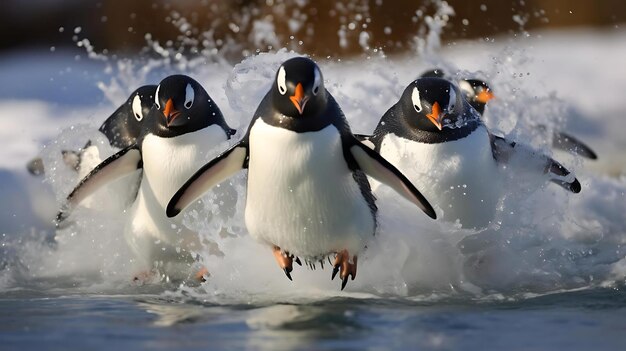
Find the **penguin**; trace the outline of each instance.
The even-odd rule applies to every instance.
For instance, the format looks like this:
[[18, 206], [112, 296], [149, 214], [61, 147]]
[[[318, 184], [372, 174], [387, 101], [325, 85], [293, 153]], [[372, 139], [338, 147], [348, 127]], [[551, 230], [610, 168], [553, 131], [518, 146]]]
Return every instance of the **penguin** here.
[[[134, 142], [103, 161], [84, 178], [79, 183], [69, 195], [57, 216], [57, 223], [63, 222], [69, 215], [74, 207], [91, 194], [112, 180], [142, 168], [139, 190], [129, 212], [125, 235], [130, 246], [148, 269], [152, 267], [173, 279], [195, 262], [191, 252], [200, 248], [197, 234], [185, 228], [180, 219], [169, 219], [164, 215], [167, 202], [192, 174], [201, 166], [217, 145], [227, 142], [236, 131], [228, 126], [219, 108], [200, 84], [190, 77], [183, 75], [172, 75], [162, 80], [156, 88], [152, 108], [143, 120], [138, 136]], [[201, 279], [206, 270], [201, 270], [196, 278]], [[119, 139], [123, 142], [129, 139]]]
[[[472, 107], [482, 115], [484, 115], [486, 104], [495, 97], [491, 88], [486, 82], [479, 79], [461, 79], [457, 81], [459, 87], [466, 99]], [[598, 155], [588, 146], [583, 142], [571, 135], [561, 131], [553, 130], [552, 148], [563, 151], [589, 159], [596, 160]], [[453, 79], [452, 77], [447, 76], [444, 70], [437, 68], [426, 71], [419, 77], [425, 78], [430, 77]], [[536, 127], [545, 130], [547, 126], [539, 125]]]
[[[141, 124], [144, 118], [148, 113], [154, 103], [154, 95], [157, 85], [146, 85], [140, 87], [131, 93], [128, 99], [111, 114], [98, 129], [107, 139], [112, 147], [116, 149], [122, 149], [129, 146], [134, 143], [141, 130]], [[97, 153], [97, 148], [89, 139], [84, 146], [78, 150], [62, 150], [62, 155], [64, 163], [79, 173], [80, 176], [84, 176], [92, 167], [86, 166], [82, 166], [83, 155]], [[36, 157], [27, 163], [27, 170], [33, 175], [37, 176], [45, 173], [43, 162], [40, 157]], [[80, 174], [82, 169], [84, 174]], [[96, 157], [99, 159], [99, 153]]]
[[573, 193], [580, 192], [581, 186], [578, 180], [562, 165], [548, 156], [537, 154], [528, 147], [491, 133], [482, 122], [479, 114], [463, 96], [459, 88], [449, 81], [441, 78], [420, 78], [409, 84], [398, 101], [383, 115], [369, 141], [373, 144], [374, 149], [404, 172], [415, 185], [424, 190], [424, 195], [443, 210], [442, 219], [451, 222], [458, 220], [463, 228], [485, 228], [494, 217], [498, 200], [502, 174], [501, 169], [514, 157], [527, 160], [526, 167], [536, 164], [537, 172], [548, 173], [550, 181]]
[[358, 253], [364, 249], [369, 239], [374, 235], [377, 224], [377, 206], [366, 175], [371, 176], [390, 186], [432, 218], [437, 218], [434, 209], [406, 177], [381, 156], [355, 138], [339, 105], [325, 88], [321, 70], [314, 61], [305, 57], [296, 57], [286, 61], [280, 66], [270, 89], [258, 106], [245, 135], [240, 141], [204, 166], [187, 181], [174, 195], [167, 206], [167, 217], [174, 217], [207, 190], [242, 169], [247, 169], [247, 199], [245, 209], [245, 224], [251, 236], [270, 247], [278, 264], [290, 281], [293, 261], [301, 265], [300, 256], [310, 264], [335, 253], [331, 280], [340, 272], [343, 291], [349, 278], [355, 279]]

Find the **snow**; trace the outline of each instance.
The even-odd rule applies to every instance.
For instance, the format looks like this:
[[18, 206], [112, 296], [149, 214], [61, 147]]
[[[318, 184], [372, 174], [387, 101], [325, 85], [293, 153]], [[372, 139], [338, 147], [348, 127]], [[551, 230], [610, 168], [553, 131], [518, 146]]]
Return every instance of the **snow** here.
[[[487, 78], [497, 97], [487, 108], [485, 119], [490, 128], [556, 157], [577, 173], [584, 190], [574, 196], [533, 177], [518, 177], [514, 171], [505, 181], [509, 189], [501, 199], [494, 224], [483, 231], [463, 230], [451, 223], [431, 221], [383, 186], [377, 192], [380, 210], [380, 231], [359, 262], [359, 277], [346, 288], [356, 297], [379, 295], [405, 296], [464, 293], [473, 295], [539, 293], [624, 281], [626, 254], [622, 246], [626, 239], [626, 139], [621, 128], [626, 103], [622, 95], [626, 80], [626, 30], [582, 30], [536, 33], [509, 38], [452, 43], [437, 51], [389, 57], [378, 56], [330, 61], [318, 59], [327, 87], [342, 107], [355, 133], [370, 133], [384, 112], [394, 103], [409, 81], [436, 64], [450, 72]], [[0, 178], [2, 202], [0, 253], [6, 267], [0, 274], [0, 289], [18, 288], [34, 277], [84, 277], [89, 290], [122, 286], [131, 273], [132, 258], [120, 235], [122, 219], [84, 209], [80, 225], [52, 249], [44, 237], [52, 232], [49, 224], [58, 203], [79, 179], [59, 163], [59, 150], [80, 147], [98, 125], [138, 85], [155, 82], [175, 70], [195, 77], [219, 105], [229, 124], [243, 134], [259, 101], [271, 84], [280, 62], [297, 54], [285, 51], [255, 55], [233, 66], [223, 62], [190, 61], [144, 62], [122, 62], [105, 69], [105, 63], [74, 59], [75, 53], [58, 51], [42, 54], [52, 59], [41, 65], [41, 53], [25, 52], [0, 61], [0, 76], [11, 78], [14, 88], [0, 87], [0, 109], [4, 126], [0, 133]], [[198, 295], [213, 302], [258, 300], [291, 301], [298, 296], [315, 299], [339, 294], [339, 283], [330, 281], [330, 271], [295, 269], [291, 284], [278, 269], [268, 248], [250, 239], [243, 223], [243, 205], [245, 201], [245, 173], [230, 180], [237, 202], [229, 209], [222, 208], [214, 191], [203, 197], [203, 209], [185, 213], [185, 223], [218, 243], [224, 257], [200, 253], [212, 276], [200, 289], [181, 288], [186, 293]], [[587, 161], [549, 150], [549, 134], [532, 127], [538, 123], [567, 131], [588, 143], [599, 153], [599, 161]], [[44, 184], [25, 173], [25, 162], [40, 153], [51, 169]], [[11, 263], [14, 259], [27, 263], [27, 268]]]

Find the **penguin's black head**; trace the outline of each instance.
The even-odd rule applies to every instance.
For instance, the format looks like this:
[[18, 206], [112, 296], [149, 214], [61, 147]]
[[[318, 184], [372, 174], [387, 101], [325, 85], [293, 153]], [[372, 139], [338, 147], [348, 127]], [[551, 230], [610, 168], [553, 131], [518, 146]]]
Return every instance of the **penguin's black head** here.
[[158, 110], [157, 117], [157, 124], [162, 128], [175, 131], [177, 130], [187, 132], [201, 129], [212, 124], [223, 122], [223, 117], [220, 110], [210, 97], [204, 88], [196, 81], [190, 77], [183, 75], [173, 75], [167, 77], [161, 81], [156, 90], [154, 107]]
[[474, 108], [481, 114], [484, 112], [485, 106], [490, 100], [494, 98], [494, 95], [491, 89], [487, 83], [481, 80], [475, 79], [466, 79], [459, 81], [459, 87], [466, 99], [470, 104]]
[[275, 81], [272, 87], [272, 94], [273, 106], [281, 113], [286, 116], [297, 118], [315, 116], [325, 108], [327, 100], [326, 93], [324, 86], [322, 73], [316, 63], [310, 59], [303, 57], [297, 57], [288, 60], [283, 63], [278, 70]]
[[404, 91], [399, 104], [408, 123], [414, 128], [421, 130], [432, 132], [439, 132], [443, 130], [447, 127], [455, 128], [458, 121], [462, 120], [465, 113], [465, 108], [463, 95], [457, 87], [449, 81], [441, 78], [420, 78], [411, 83]]
[[128, 122], [138, 123], [142, 121], [148, 114], [154, 103], [155, 99], [154, 97], [157, 86], [155, 85], [146, 85], [139, 88], [132, 92], [127, 102], [127, 106], [129, 106], [132, 112], [131, 117]]

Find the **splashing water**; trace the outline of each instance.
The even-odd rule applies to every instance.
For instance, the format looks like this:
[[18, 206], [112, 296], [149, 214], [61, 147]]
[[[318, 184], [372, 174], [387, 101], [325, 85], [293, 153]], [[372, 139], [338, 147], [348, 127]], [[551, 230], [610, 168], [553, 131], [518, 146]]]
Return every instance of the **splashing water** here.
[[[621, 246], [626, 239], [626, 179], [586, 173], [583, 161], [573, 158], [567, 166], [575, 171], [584, 184], [582, 193], [574, 196], [546, 183], [545, 177], [525, 172], [523, 161], [511, 164], [503, 180], [496, 216], [489, 227], [479, 231], [462, 229], [456, 224], [430, 220], [388, 188], [377, 188], [380, 228], [359, 261], [359, 277], [341, 294], [338, 281], [330, 281], [331, 270], [296, 268], [290, 283], [276, 266], [269, 248], [252, 240], [245, 229], [244, 214], [246, 172], [237, 175], [204, 196], [199, 207], [184, 214], [184, 224], [197, 231], [206, 242], [216, 242], [223, 255], [209, 254], [209, 248], [197, 254], [210, 271], [209, 280], [198, 287], [166, 284], [138, 287], [129, 283], [137, 265], [122, 235], [126, 214], [109, 205], [120, 201], [113, 192], [100, 192], [94, 201], [102, 206], [77, 209], [75, 225], [59, 234], [55, 243], [50, 242], [51, 232], [2, 236], [0, 291], [97, 292], [160, 293], [167, 298], [200, 300], [221, 304], [288, 302], [307, 302], [348, 295], [356, 298], [387, 297], [409, 297], [417, 300], [455, 296], [484, 297], [522, 297], [565, 290], [608, 285], [623, 281], [626, 276], [626, 250]], [[391, 59], [383, 55], [337, 61], [319, 60], [328, 88], [343, 109], [355, 133], [370, 133], [388, 107], [396, 102], [405, 85], [425, 70], [437, 65], [460, 77], [487, 77], [498, 97], [488, 108], [484, 119], [491, 129], [550, 155], [551, 131], [566, 118], [571, 105], [553, 94], [519, 88], [524, 69], [533, 55], [514, 46], [528, 38], [514, 40], [476, 71], [461, 70], [439, 55], [441, 31], [454, 11], [443, 1], [435, 14], [424, 19], [429, 30], [415, 41], [417, 53]], [[251, 56], [233, 66], [215, 50], [205, 43], [205, 49], [187, 57], [183, 49], [164, 47], [147, 36], [148, 44], [161, 58], [110, 61], [93, 54], [96, 59], [106, 61], [111, 80], [97, 83], [114, 106], [124, 100], [131, 90], [173, 72], [182, 72], [196, 78], [220, 106], [229, 124], [239, 130], [233, 142], [242, 136], [260, 100], [269, 88], [280, 63], [299, 54], [283, 49]], [[101, 159], [114, 152], [97, 132], [98, 120], [66, 129], [44, 147], [42, 153], [47, 169], [46, 180], [59, 204], [80, 179], [60, 161], [60, 149], [77, 149], [89, 138], [99, 145]], [[271, 23], [253, 22], [254, 42], [278, 46]], [[358, 39], [367, 54], [371, 53], [366, 31]], [[175, 24], [185, 33], [190, 23], [175, 15]], [[547, 132], [533, 127], [538, 124], [548, 125]], [[79, 41], [91, 52], [89, 42]], [[187, 37], [186, 44], [199, 45]], [[347, 39], [340, 33], [340, 43]]]

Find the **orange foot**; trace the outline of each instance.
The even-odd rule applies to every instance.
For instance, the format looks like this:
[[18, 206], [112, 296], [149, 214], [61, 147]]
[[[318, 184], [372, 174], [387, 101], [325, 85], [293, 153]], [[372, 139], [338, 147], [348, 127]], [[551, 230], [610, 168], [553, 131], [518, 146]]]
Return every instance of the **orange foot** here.
[[[285, 273], [288, 279], [292, 280], [290, 273], [293, 269], [292, 265], [294, 260], [294, 255], [291, 255], [288, 251], [284, 251], [279, 247], [274, 245], [273, 250], [274, 256], [279, 266]], [[302, 264], [299, 258], [295, 256], [295, 262], [301, 266]]]
[[202, 266], [200, 269], [194, 276], [195, 279], [200, 282], [206, 282], [206, 278], [204, 277], [209, 277], [210, 275], [209, 271], [208, 270], [205, 266]]
[[342, 280], [342, 285], [341, 290], [345, 289], [349, 276], [353, 280], [355, 279], [357, 271], [357, 256], [352, 256], [352, 260], [350, 260], [350, 256], [347, 250], [342, 250], [336, 254], [335, 262], [333, 266], [333, 270], [331, 279], [332, 281], [340, 270], [340, 277]]

